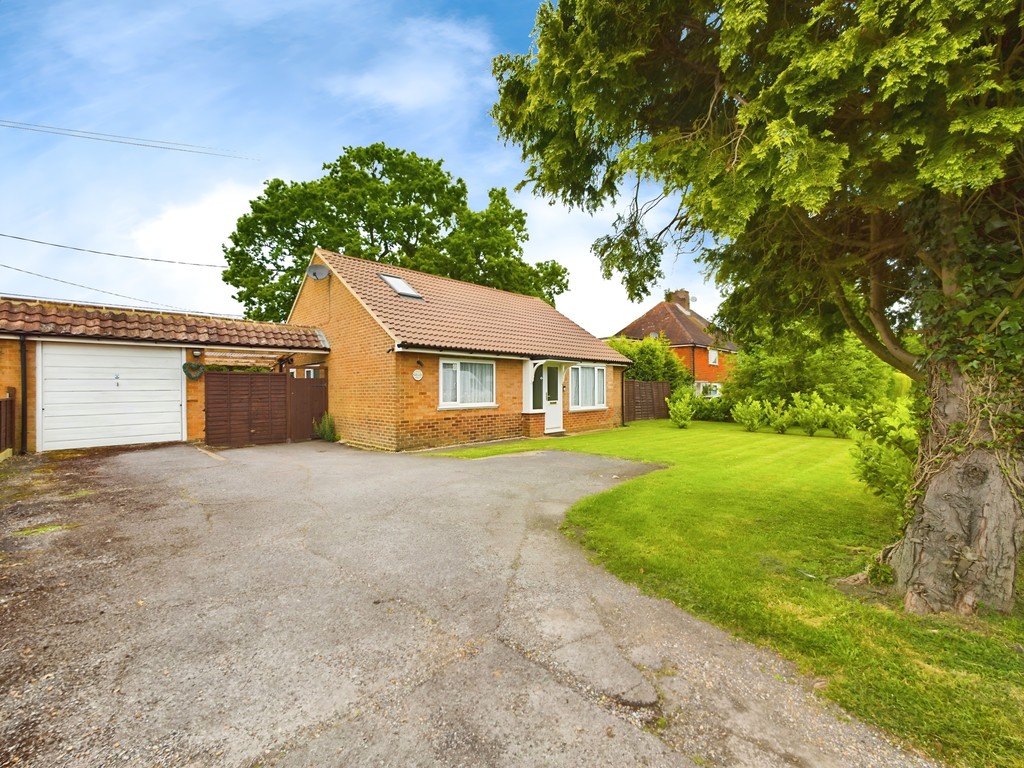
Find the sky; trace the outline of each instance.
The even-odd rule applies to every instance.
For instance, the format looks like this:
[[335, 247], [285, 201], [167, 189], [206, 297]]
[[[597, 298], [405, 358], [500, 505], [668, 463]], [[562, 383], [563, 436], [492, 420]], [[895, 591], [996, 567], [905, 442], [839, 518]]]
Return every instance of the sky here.
[[[497, 96], [490, 63], [498, 53], [526, 53], [539, 0], [378, 0], [372, 3], [341, 0], [90, 0], [0, 0], [0, 294], [239, 316], [243, 310], [221, 278], [223, 244], [268, 179], [313, 180], [348, 147], [380, 142], [443, 162], [447, 172], [466, 181], [472, 208], [484, 208], [490, 187], [508, 187], [513, 203], [526, 212], [529, 237], [523, 253], [529, 262], [554, 259], [569, 268], [571, 288], [555, 302], [560, 311], [595, 335], [610, 336], [662, 299], [665, 289], [690, 289], [698, 313], [710, 318], [721, 298], [689, 256], [666, 255], [663, 279], [645, 302], [631, 303], [618, 279], [604, 280], [590, 243], [610, 230], [616, 211], [610, 208], [591, 216], [515, 190], [525, 171], [518, 148], [502, 144], [489, 112]], [[41, 245], [30, 240], [136, 257], [130, 259]], [[136, 145], [138, 140], [168, 143], [172, 150]]]

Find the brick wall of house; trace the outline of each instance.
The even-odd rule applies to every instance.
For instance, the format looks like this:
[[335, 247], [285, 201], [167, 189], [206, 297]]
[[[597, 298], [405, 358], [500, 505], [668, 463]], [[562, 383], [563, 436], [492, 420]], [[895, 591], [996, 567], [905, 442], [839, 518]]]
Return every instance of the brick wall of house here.
[[[185, 393], [186, 401], [186, 436], [188, 441], [205, 441], [205, 375], [201, 376], [195, 380], [190, 379], [183, 373], [186, 383]], [[186, 360], [202, 364], [205, 364], [205, 353], [195, 358], [189, 348], [186, 352]]]
[[543, 437], [545, 433], [545, 413], [526, 413], [522, 415], [523, 425], [522, 436], [530, 438]]
[[[20, 355], [20, 341], [16, 339], [0, 339], [0, 392], [6, 394], [8, 387], [16, 389], [15, 424], [15, 453], [20, 453], [22, 449], [21, 443], [22, 425], [21, 421], [22, 407], [22, 398], [26, 395], [22, 391]], [[27, 439], [27, 452], [34, 452], [36, 448], [35, 423], [36, 418], [35, 399], [36, 369], [36, 356], [37, 342], [29, 341], [27, 345], [27, 365], [28, 405], [27, 424], [28, 428]]]
[[294, 361], [297, 366], [310, 362], [321, 362], [327, 371], [328, 387], [328, 412], [333, 416], [339, 437], [355, 446], [385, 450], [397, 450], [396, 415], [396, 354], [390, 351], [395, 343], [345, 286], [332, 274], [327, 279], [305, 282], [290, 319], [290, 323], [319, 327], [330, 341], [332, 348], [328, 356], [296, 356]]
[[686, 367], [693, 375], [696, 381], [711, 382], [724, 382], [735, 363], [735, 353], [719, 350], [719, 364], [715, 366], [709, 364], [708, 348], [700, 347], [673, 347], [672, 351], [679, 357]]
[[[414, 450], [424, 448], [520, 437], [524, 435], [524, 415], [522, 411], [522, 360], [495, 359], [496, 393], [496, 407], [454, 409], [439, 409], [440, 395], [440, 362], [442, 358], [458, 359], [457, 355], [447, 356], [407, 352], [398, 354], [397, 364], [398, 390], [397, 450]], [[422, 370], [423, 376], [419, 382], [412, 376], [415, 370]]]

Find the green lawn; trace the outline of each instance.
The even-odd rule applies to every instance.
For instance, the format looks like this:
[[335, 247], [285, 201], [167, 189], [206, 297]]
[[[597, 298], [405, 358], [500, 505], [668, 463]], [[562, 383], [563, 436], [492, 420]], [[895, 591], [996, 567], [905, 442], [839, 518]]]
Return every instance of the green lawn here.
[[873, 553], [896, 537], [892, 511], [853, 478], [849, 441], [801, 434], [747, 433], [736, 425], [696, 422], [683, 431], [666, 421], [654, 421], [602, 433], [488, 446], [453, 452], [467, 458], [541, 449], [595, 453], [663, 464], [667, 467], [580, 502], [568, 514], [564, 530], [593, 552], [595, 559], [621, 578], [734, 632], [739, 637], [772, 647], [810, 674], [829, 681], [821, 693], [862, 719], [877, 725], [954, 766], [1024, 766], [1024, 607], [1007, 616], [984, 612], [976, 618], [906, 616], [897, 605], [870, 591], [854, 597], [837, 589], [835, 579], [861, 571]]

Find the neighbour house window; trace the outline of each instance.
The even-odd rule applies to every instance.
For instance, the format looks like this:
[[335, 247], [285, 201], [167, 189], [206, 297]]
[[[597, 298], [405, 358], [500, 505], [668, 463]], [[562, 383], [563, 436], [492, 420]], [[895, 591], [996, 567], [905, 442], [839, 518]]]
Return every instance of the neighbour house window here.
[[602, 408], [606, 407], [606, 371], [605, 366], [580, 365], [570, 369], [570, 410], [576, 410]]
[[464, 360], [441, 360], [440, 403], [441, 408], [452, 407], [495, 406], [495, 364], [491, 362], [483, 362]]
[[709, 365], [717, 366], [719, 363], [718, 350], [712, 349], [708, 349], [708, 359]]
[[704, 383], [700, 385], [699, 394], [705, 398], [717, 398], [721, 396], [720, 384], [716, 383]]

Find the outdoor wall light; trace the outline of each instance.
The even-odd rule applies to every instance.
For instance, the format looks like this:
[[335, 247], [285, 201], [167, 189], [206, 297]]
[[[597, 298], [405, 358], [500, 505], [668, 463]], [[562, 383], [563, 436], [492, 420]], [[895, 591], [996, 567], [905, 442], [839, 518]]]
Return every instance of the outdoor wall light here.
[[202, 356], [202, 351], [198, 349], [193, 349], [192, 351], [192, 355], [194, 358], [198, 358]]

